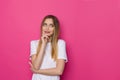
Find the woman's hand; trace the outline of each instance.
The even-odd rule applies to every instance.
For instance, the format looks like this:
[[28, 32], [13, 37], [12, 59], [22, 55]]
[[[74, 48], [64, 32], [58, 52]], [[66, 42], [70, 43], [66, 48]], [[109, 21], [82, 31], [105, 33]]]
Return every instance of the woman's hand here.
[[29, 62], [30, 68], [30, 69], [32, 72], [37, 74], [38, 73], [38, 69], [37, 71], [33, 66], [31, 62]]
[[41, 38], [43, 44], [45, 44], [49, 41], [49, 37], [45, 34], [43, 34]]

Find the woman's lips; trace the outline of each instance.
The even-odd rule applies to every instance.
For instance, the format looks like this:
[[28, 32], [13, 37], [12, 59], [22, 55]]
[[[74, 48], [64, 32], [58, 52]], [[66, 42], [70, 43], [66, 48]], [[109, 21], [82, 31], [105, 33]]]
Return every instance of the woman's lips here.
[[48, 31], [43, 31], [46, 33], [51, 33]]

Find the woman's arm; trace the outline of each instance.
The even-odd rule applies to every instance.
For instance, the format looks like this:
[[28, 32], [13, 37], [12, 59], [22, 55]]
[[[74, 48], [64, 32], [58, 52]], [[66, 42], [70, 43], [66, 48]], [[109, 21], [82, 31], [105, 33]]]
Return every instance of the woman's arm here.
[[43, 59], [45, 48], [46, 44], [42, 44], [41, 47], [40, 51], [37, 56], [36, 53], [34, 56], [33, 54], [31, 60], [33, 67], [37, 70], [39, 70], [40, 67]]
[[30, 64], [31, 68], [31, 69], [34, 73], [41, 74], [54, 76], [57, 75], [62, 75], [64, 68], [65, 64], [65, 60], [61, 59], [58, 59], [57, 62], [57, 64], [55, 68], [43, 69], [35, 70], [32, 64]]

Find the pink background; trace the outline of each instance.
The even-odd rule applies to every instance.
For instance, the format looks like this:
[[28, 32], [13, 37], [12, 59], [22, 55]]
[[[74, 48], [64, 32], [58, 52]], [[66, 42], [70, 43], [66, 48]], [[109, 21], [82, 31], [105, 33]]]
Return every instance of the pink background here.
[[39, 38], [40, 24], [40, 23], [42, 19], [45, 15], [50, 14], [56, 15], [59, 19], [61, 23], [61, 37], [66, 41], [67, 45], [67, 49], [69, 62], [66, 65], [64, 73], [61, 77], [61, 80], [120, 80], [120, 1], [118, 0], [1, 0], [0, 3], [0, 58], [0, 80], [30, 80], [32, 75], [32, 73], [30, 72], [28, 63], [30, 51], [30, 41]]

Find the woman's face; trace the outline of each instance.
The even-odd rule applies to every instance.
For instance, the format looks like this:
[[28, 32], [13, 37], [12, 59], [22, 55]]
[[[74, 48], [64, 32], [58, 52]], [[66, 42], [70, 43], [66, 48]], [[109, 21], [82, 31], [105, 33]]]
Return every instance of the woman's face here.
[[48, 36], [52, 36], [54, 32], [55, 26], [53, 23], [53, 20], [50, 18], [49, 18], [45, 20], [42, 26], [42, 34], [46, 34]]

